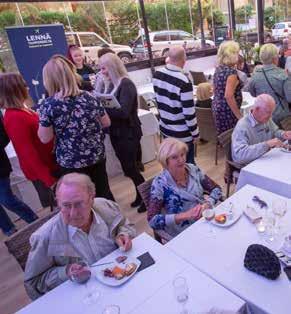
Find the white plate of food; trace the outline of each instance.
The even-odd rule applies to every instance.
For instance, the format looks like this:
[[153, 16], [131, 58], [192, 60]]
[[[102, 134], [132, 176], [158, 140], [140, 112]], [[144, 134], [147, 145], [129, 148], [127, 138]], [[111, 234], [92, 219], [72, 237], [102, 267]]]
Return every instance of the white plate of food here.
[[[96, 277], [100, 282], [106, 285], [113, 286], [119, 286], [123, 284], [133, 277], [139, 267], [141, 263], [138, 259], [124, 256], [120, 256], [115, 259], [113, 263], [106, 265], [97, 266], [97, 270]], [[123, 258], [126, 257], [126, 259]]]
[[228, 227], [232, 225], [238, 221], [242, 214], [241, 210], [232, 205], [227, 205], [222, 206], [218, 206], [215, 210], [215, 215], [213, 219], [211, 221], [212, 224], [221, 227]]

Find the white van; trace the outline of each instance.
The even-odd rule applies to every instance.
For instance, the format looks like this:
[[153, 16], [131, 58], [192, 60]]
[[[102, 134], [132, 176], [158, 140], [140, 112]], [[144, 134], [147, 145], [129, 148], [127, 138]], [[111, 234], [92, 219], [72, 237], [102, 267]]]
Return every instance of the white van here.
[[86, 62], [89, 63], [96, 62], [98, 59], [97, 53], [99, 49], [107, 47], [113, 50], [120, 58], [125, 64], [131, 61], [133, 56], [132, 49], [128, 46], [123, 45], [111, 44], [97, 34], [93, 32], [67, 32], [65, 33], [68, 45], [74, 44], [80, 47], [84, 52], [86, 58]]
[[289, 22], [284, 22], [276, 23], [273, 28], [272, 31], [272, 36], [276, 39], [278, 39], [286, 37], [290, 34], [291, 34], [291, 21], [287, 21]]

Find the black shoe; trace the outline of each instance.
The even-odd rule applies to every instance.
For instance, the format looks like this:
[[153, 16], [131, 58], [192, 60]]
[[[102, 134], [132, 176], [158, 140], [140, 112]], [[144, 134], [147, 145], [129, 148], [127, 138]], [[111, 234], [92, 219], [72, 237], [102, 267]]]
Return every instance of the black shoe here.
[[140, 170], [142, 172], [146, 171], [145, 170], [143, 163], [139, 161], [138, 162], [137, 160], [136, 165], [139, 171]]
[[137, 206], [141, 205], [142, 201], [141, 198], [139, 198], [137, 197], [134, 202], [133, 202], [129, 205], [132, 207], [139, 207]]
[[137, 212], [140, 213], [146, 212], [147, 210], [144, 203], [142, 201], [142, 204], [138, 207]]

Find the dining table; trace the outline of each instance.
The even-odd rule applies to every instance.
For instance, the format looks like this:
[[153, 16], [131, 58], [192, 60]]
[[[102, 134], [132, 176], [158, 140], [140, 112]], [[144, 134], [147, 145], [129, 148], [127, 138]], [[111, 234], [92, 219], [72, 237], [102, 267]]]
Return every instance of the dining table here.
[[259, 187], [269, 191], [286, 197], [291, 198], [291, 152], [287, 152], [285, 149], [279, 148], [274, 148], [259, 158], [253, 161], [241, 169], [236, 187], [236, 191], [240, 190], [243, 187], [248, 184]]
[[[59, 314], [98, 314], [102, 314], [107, 306], [112, 305], [118, 306], [120, 310], [120, 314], [129, 313], [139, 313], [156, 314], [166, 313], [168, 314], [181, 313], [181, 306], [176, 300], [173, 292], [172, 281], [179, 276], [184, 276], [187, 280], [189, 287], [189, 301], [187, 305], [192, 307], [193, 313], [197, 313], [201, 311], [207, 313], [214, 307], [234, 313], [245, 313], [245, 302], [197, 270], [192, 265], [158, 242], [144, 232], [133, 240], [133, 247], [128, 253], [122, 252], [118, 249], [97, 262], [98, 267], [91, 267], [91, 277], [89, 281], [86, 285], [80, 285], [69, 280], [39, 298], [16, 313], [23, 314]], [[154, 260], [154, 264], [146, 268], [141, 271], [137, 271], [129, 280], [120, 285], [112, 286], [104, 284], [104, 279], [100, 280], [100, 276], [104, 269], [111, 266], [99, 264], [113, 262], [117, 256], [125, 255], [132, 260], [137, 257], [148, 252]], [[92, 302], [86, 302], [88, 290], [94, 297]], [[165, 293], [168, 295], [164, 298]]]
[[[212, 221], [201, 219], [193, 224], [165, 245], [170, 249], [186, 261], [211, 278], [222, 286], [241, 298], [246, 302], [250, 313], [257, 314], [289, 314], [291, 310], [291, 284], [283, 270], [284, 264], [281, 265], [281, 275], [275, 280], [270, 280], [247, 269], [244, 265], [244, 260], [246, 252], [249, 246], [253, 244], [260, 244], [265, 246], [276, 252], [281, 249], [282, 244], [286, 235], [291, 233], [291, 220], [290, 199], [288, 199], [257, 187], [246, 185], [230, 197], [215, 208], [215, 214], [219, 214], [224, 213], [229, 214], [231, 209], [233, 215], [229, 224], [224, 225], [220, 225]], [[262, 217], [267, 217], [265, 211], [269, 215], [272, 210], [273, 202], [279, 200], [286, 202], [287, 212], [281, 223], [282, 227], [273, 238], [265, 232], [259, 232], [258, 225], [255, 224], [243, 213], [247, 206], [254, 208]], [[253, 200], [254, 195], [267, 204], [266, 209], [260, 209]]]

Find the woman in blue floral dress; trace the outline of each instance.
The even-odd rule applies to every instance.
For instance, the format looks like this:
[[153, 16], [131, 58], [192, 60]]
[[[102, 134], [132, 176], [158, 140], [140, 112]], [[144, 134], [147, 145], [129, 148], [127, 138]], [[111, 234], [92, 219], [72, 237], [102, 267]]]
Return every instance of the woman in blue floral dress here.
[[83, 173], [89, 176], [95, 185], [96, 191], [96, 196], [114, 200], [114, 198], [110, 190], [106, 170], [106, 165], [104, 139], [104, 134], [102, 128], [110, 126], [110, 119], [101, 104], [91, 95], [88, 92], [80, 90], [77, 83], [76, 73], [70, 67], [64, 58], [52, 57], [43, 68], [43, 77], [44, 85], [48, 93], [49, 97], [44, 100], [39, 109], [40, 123], [38, 134], [42, 142], [46, 143], [55, 136], [55, 148], [56, 158], [61, 170], [59, 175], [62, 175], [73, 172]]
[[237, 122], [242, 116], [240, 111], [240, 107], [242, 102], [242, 94], [241, 90], [243, 86], [237, 74], [236, 66], [239, 56], [239, 45], [232, 41], [228, 41], [221, 44], [218, 53], [218, 57], [219, 65], [216, 69], [214, 76], [214, 97], [212, 107], [217, 133], [218, 135], [232, 128], [234, 128]]
[[[187, 145], [179, 140], [172, 138], [168, 138], [163, 141], [160, 147], [158, 155], [158, 159], [164, 169], [153, 181], [151, 188], [151, 193], [148, 211], [148, 220], [149, 224], [153, 229], [160, 230], [164, 230], [170, 235], [175, 236], [201, 217], [202, 211], [214, 205], [222, 196], [222, 190], [217, 184], [208, 177], [196, 166], [192, 164], [186, 164]], [[206, 191], [209, 195], [207, 199], [203, 196]]]

